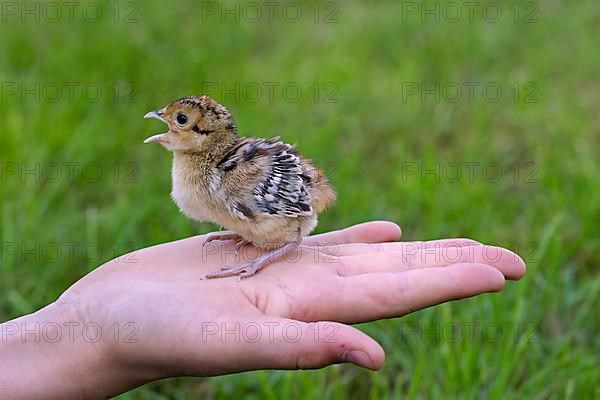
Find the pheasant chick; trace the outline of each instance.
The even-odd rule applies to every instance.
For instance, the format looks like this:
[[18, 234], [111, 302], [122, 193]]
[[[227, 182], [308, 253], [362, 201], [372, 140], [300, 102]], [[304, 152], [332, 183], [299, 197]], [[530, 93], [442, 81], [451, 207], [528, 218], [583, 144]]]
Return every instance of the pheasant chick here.
[[335, 202], [334, 189], [321, 171], [289, 145], [276, 138], [268, 139], [247, 138], [238, 135], [235, 123], [228, 110], [208, 96], [188, 96], [175, 101], [163, 108], [147, 113], [143, 118], [156, 118], [167, 124], [169, 131], [149, 137], [143, 143], [159, 143], [174, 154], [172, 168], [172, 198], [184, 214], [193, 220], [214, 222], [230, 231], [211, 235], [205, 243], [215, 240], [234, 240], [237, 249], [248, 243], [269, 252], [244, 265], [224, 269], [206, 274], [207, 279], [239, 275], [239, 279], [250, 277], [274, 260], [284, 256], [298, 247], [303, 237], [307, 235], [317, 226], [317, 215]]

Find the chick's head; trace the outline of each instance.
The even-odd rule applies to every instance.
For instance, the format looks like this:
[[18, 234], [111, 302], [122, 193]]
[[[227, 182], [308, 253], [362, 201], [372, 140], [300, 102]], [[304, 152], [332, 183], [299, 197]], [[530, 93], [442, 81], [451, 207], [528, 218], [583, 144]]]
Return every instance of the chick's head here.
[[227, 109], [208, 96], [189, 96], [177, 100], [163, 108], [148, 113], [143, 117], [158, 119], [166, 123], [169, 128], [168, 132], [152, 136], [146, 139], [144, 143], [158, 142], [170, 151], [202, 151], [208, 146], [227, 140], [237, 135], [234, 120]]

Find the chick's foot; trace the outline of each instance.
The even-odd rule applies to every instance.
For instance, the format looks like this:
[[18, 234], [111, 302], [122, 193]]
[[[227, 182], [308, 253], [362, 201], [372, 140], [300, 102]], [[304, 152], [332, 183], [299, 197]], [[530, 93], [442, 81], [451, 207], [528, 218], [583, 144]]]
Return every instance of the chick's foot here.
[[232, 241], [236, 243], [236, 250], [238, 242], [246, 242], [239, 234], [232, 232], [220, 232], [218, 233], [214, 233], [210, 234], [204, 242], [203, 245], [205, 245], [214, 241]]
[[219, 271], [209, 273], [204, 276], [203, 279], [211, 279], [228, 277], [238, 275], [238, 280], [250, 277], [254, 275], [263, 268], [272, 262], [288, 254], [299, 246], [301, 240], [288, 243], [281, 247], [273, 250], [248, 263], [235, 267], [223, 268]]

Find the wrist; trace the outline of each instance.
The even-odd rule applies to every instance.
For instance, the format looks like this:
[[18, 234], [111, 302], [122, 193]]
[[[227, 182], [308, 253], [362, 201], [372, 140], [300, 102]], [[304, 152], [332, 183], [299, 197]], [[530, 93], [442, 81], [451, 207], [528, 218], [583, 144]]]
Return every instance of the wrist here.
[[104, 345], [92, 328], [83, 324], [73, 307], [53, 303], [34, 313], [0, 324], [0, 338], [2, 349], [0, 353], [0, 398], [96, 398], [101, 396], [115, 395], [120, 392], [110, 392], [114, 385], [110, 374], [114, 373], [109, 346]]

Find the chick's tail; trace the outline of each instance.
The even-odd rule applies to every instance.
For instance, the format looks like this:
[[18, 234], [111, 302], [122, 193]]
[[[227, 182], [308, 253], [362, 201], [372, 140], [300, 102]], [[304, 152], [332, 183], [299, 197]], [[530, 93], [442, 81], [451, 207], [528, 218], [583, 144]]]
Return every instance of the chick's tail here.
[[323, 171], [308, 162], [306, 162], [304, 170], [310, 178], [309, 189], [312, 201], [312, 207], [317, 214], [334, 204], [336, 200], [336, 194], [335, 190]]

